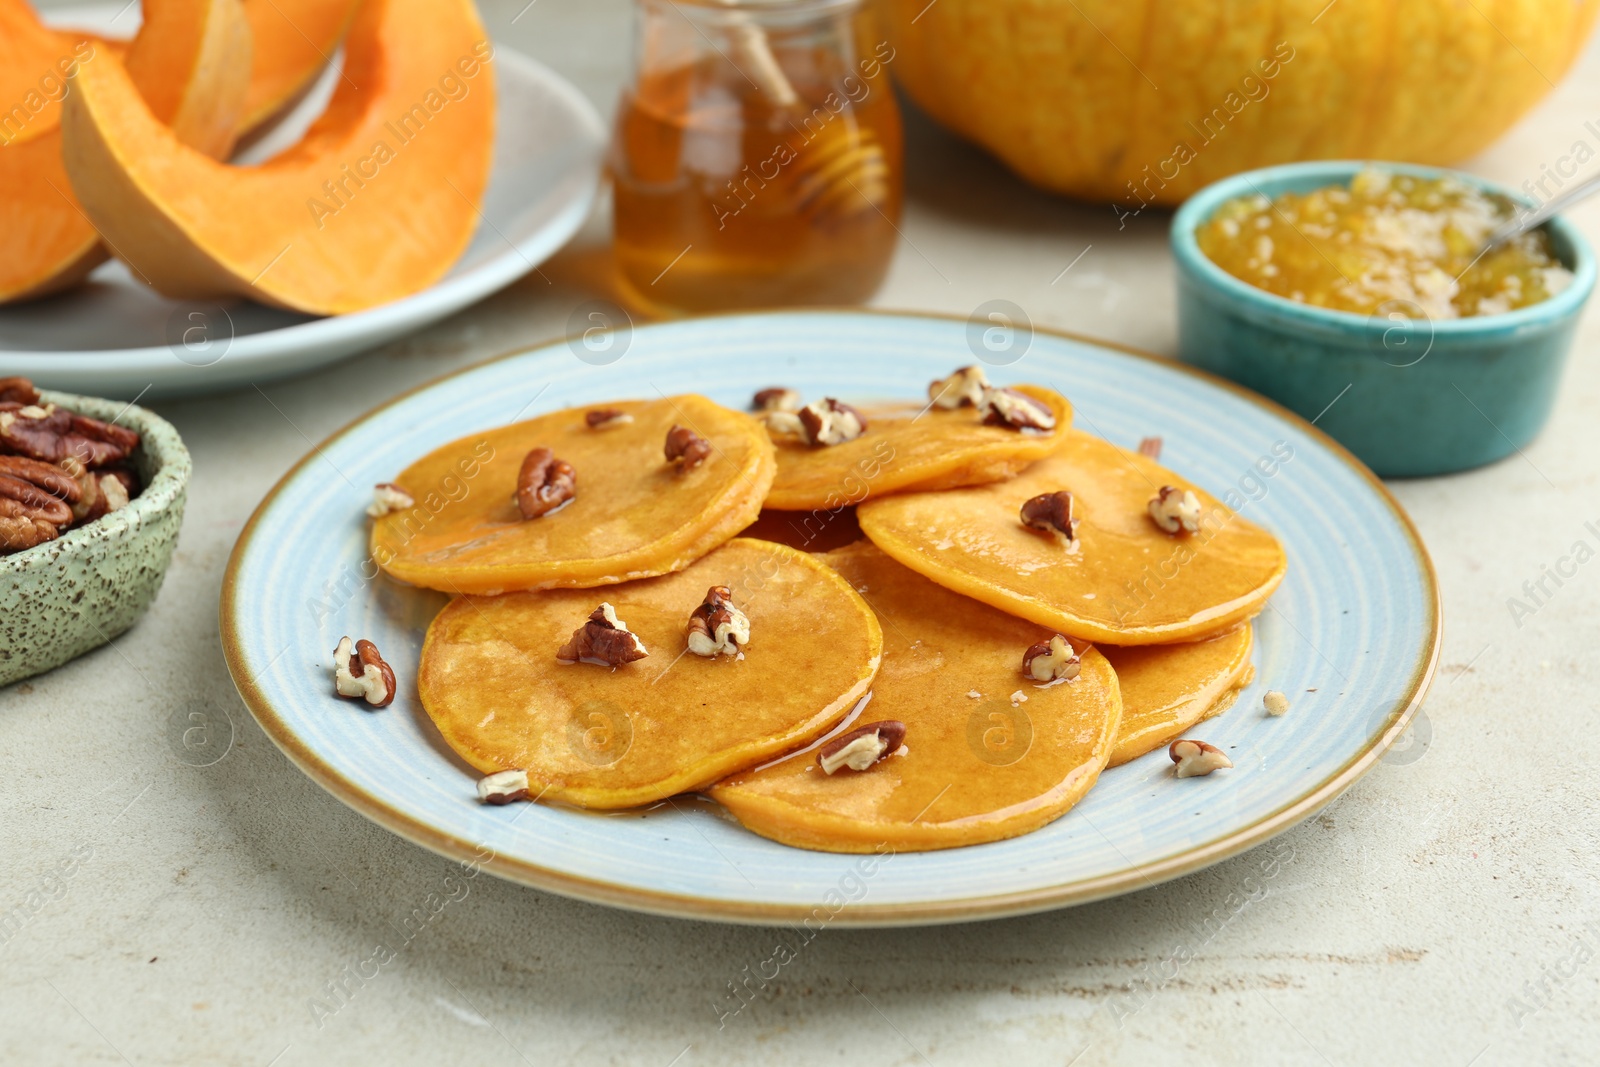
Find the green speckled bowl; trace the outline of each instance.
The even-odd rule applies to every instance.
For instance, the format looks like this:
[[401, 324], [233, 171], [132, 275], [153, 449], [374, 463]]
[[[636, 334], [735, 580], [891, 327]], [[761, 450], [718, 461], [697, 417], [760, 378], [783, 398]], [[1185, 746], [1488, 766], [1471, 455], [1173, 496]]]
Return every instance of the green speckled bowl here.
[[141, 434], [141, 444], [133, 458], [144, 489], [128, 506], [35, 548], [0, 558], [0, 686], [49, 670], [107, 642], [129, 628], [149, 606], [160, 588], [178, 538], [191, 470], [190, 456], [173, 426], [147, 410], [107, 400], [43, 391], [45, 401], [106, 421], [114, 419]]
[[[1246, 385], [1313, 421], [1384, 478], [1440, 475], [1497, 461], [1532, 441], [1551, 411], [1580, 314], [1596, 283], [1595, 257], [1577, 229], [1559, 217], [1547, 224], [1555, 255], [1575, 274], [1571, 286], [1551, 299], [1503, 314], [1436, 321], [1398, 303], [1387, 314], [1367, 316], [1300, 304], [1262, 290], [1223, 271], [1201, 252], [1193, 233], [1224, 201], [1258, 192], [1270, 197], [1349, 182], [1364, 161], [1323, 161], [1270, 167], [1226, 178], [1194, 194], [1175, 215], [1170, 236], [1178, 273], [1179, 354], [1182, 360]], [[1425, 177], [1451, 176], [1525, 204], [1524, 196], [1463, 172], [1377, 161], [1380, 169]]]

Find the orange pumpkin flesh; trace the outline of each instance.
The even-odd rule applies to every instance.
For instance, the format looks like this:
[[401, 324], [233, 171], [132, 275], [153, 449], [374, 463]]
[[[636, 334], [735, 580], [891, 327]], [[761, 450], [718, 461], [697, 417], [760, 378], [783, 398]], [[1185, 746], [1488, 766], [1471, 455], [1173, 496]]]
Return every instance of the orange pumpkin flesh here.
[[252, 49], [251, 31], [241, 0], [144, 0], [144, 22], [124, 60], [129, 77], [155, 119], [169, 127], [177, 140], [213, 158], [226, 158], [234, 145], [249, 86]]
[[[678, 573], [600, 590], [557, 590], [454, 599], [428, 628], [417, 678], [422, 704], [450, 746], [478, 771], [527, 770], [534, 796], [592, 808], [625, 808], [692, 790], [809, 741], [842, 719], [867, 690], [878, 667], [884, 639], [876, 617], [850, 585], [812, 556], [778, 545], [740, 537]], [[685, 625], [711, 585], [727, 585], [750, 622], [750, 638], [741, 655], [708, 658], [686, 653]], [[591, 663], [559, 664], [556, 651], [603, 601], [648, 649], [648, 657], [613, 668]]]
[[[0, 0], [0, 99], [13, 102], [12, 110], [0, 117], [0, 304], [32, 299], [74, 286], [107, 257], [98, 233], [77, 200], [62, 157], [61, 100], [69, 77], [86, 61], [123, 52], [123, 44], [45, 28], [23, 0]], [[220, 155], [229, 148], [248, 76], [251, 45], [238, 0], [147, 0], [141, 33], [126, 50], [136, 94], [144, 94], [159, 121], [176, 121], [178, 136]]]
[[293, 106], [327, 65], [344, 36], [359, 5], [358, 0], [245, 0], [245, 9], [254, 43], [254, 56], [240, 127], [242, 137], [270, 124], [283, 111]]
[[1253, 642], [1253, 628], [1248, 624], [1211, 638], [1191, 643], [1128, 647], [1096, 646], [1116, 671], [1123, 699], [1123, 714], [1108, 766], [1117, 766], [1169, 744], [1197, 723], [1222, 713], [1230, 707], [1240, 688], [1248, 684], [1254, 672], [1249, 660]]
[[732, 776], [713, 787], [710, 794], [752, 831], [791, 846], [834, 852], [917, 851], [969, 845], [1025, 834], [1062, 816], [1094, 785], [1110, 754], [1121, 710], [1117, 678], [1105, 658], [1092, 648], [1081, 648], [1081, 674], [1076, 680], [1040, 685], [1019, 672], [1025, 650], [1046, 634], [1036, 626], [950, 592], [895, 562], [870, 543], [862, 542], [818, 557], [833, 566], [870, 603], [883, 625], [883, 656], [870, 701], [856, 722], [898, 720], [905, 723], [904, 755], [892, 755], [866, 770], [823, 773], [812, 750]]
[[103, 55], [80, 65], [63, 113], [64, 157], [82, 206], [118, 255], [163, 294], [176, 298], [240, 296], [310, 314], [340, 314], [397, 300], [427, 287], [448, 271], [471, 239], [489, 173], [494, 130], [493, 52], [470, 0], [370, 0], [360, 8], [347, 38], [345, 71], [329, 107], [299, 144], [258, 167], [228, 167], [185, 147], [138, 102], [123, 65]]

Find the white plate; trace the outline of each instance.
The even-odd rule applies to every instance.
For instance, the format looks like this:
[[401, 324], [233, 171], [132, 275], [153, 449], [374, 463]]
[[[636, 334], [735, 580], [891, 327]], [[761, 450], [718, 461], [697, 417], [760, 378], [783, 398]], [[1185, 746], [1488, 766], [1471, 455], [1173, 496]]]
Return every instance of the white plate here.
[[[26, 375], [43, 387], [108, 397], [152, 399], [224, 390], [309, 370], [350, 356], [437, 322], [522, 277], [564, 244], [585, 220], [595, 197], [606, 130], [597, 112], [575, 87], [543, 65], [504, 46], [496, 46], [498, 109], [494, 163], [477, 234], [461, 259], [439, 283], [411, 297], [359, 313], [319, 319], [243, 301], [217, 303], [169, 301], [134, 280], [121, 262], [100, 266], [84, 286], [52, 298], [0, 310], [0, 373]], [[256, 162], [291, 143], [322, 108], [338, 75], [332, 67], [285, 123], [241, 158]], [[125, 36], [137, 29], [134, 4], [52, 10], [50, 22]]]

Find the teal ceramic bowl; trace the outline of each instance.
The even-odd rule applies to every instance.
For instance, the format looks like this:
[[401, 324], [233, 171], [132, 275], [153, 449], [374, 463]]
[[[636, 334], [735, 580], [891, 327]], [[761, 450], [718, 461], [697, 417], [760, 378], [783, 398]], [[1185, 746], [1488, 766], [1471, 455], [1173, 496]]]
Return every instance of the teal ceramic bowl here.
[[1174, 216], [1170, 238], [1178, 269], [1179, 358], [1260, 392], [1307, 418], [1341, 442], [1382, 477], [1434, 476], [1487, 464], [1522, 448], [1536, 436], [1550, 413], [1580, 313], [1595, 286], [1596, 262], [1587, 241], [1562, 218], [1547, 225], [1556, 255], [1575, 274], [1571, 285], [1552, 299], [1504, 314], [1439, 321], [1400, 305], [1372, 317], [1302, 305], [1257, 288], [1223, 271], [1201, 252], [1193, 233], [1225, 201], [1259, 192], [1269, 197], [1347, 183], [1364, 165], [1424, 177], [1451, 176], [1524, 204], [1527, 198], [1465, 173], [1404, 164], [1327, 161], [1285, 165], [1247, 172], [1210, 185], [1186, 201]]

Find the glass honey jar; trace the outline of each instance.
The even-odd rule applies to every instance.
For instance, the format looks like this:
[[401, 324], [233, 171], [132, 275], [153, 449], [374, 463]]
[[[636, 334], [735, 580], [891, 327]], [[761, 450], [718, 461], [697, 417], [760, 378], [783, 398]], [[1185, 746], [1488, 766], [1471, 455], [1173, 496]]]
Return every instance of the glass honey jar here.
[[902, 200], [903, 133], [888, 71], [895, 53], [858, 0], [637, 0], [634, 78], [620, 103], [609, 167], [613, 181], [616, 258], [624, 286], [645, 308], [668, 314], [784, 305], [864, 302], [880, 285], [895, 251]]

